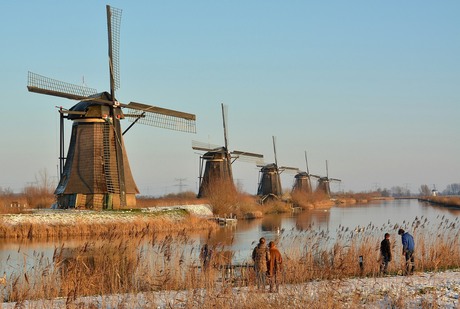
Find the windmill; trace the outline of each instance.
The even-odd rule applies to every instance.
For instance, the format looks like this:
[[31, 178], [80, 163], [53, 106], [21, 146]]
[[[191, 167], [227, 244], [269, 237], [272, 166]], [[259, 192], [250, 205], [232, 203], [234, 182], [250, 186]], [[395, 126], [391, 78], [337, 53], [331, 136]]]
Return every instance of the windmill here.
[[307, 157], [307, 153], [305, 150], [306, 171], [307, 172], [300, 172], [295, 175], [295, 183], [294, 181], [293, 191], [303, 192], [307, 193], [311, 193], [312, 192], [311, 179], [312, 177], [320, 179], [320, 176], [314, 175], [309, 173], [308, 161]]
[[[99, 92], [95, 89], [71, 84], [39, 75], [31, 72], [28, 73], [28, 91], [81, 101], [69, 109], [60, 108], [60, 180], [55, 192], [59, 208], [82, 208], [105, 209], [112, 208], [117, 209], [134, 207], [136, 203], [135, 194], [139, 193], [131, 172], [123, 140], [123, 136], [135, 123], [139, 123], [169, 129], [188, 132], [195, 132], [195, 115], [134, 102], [123, 104], [116, 99], [115, 91], [120, 85], [119, 62], [119, 33], [122, 10], [107, 5], [108, 47], [110, 87], [110, 92]], [[64, 158], [64, 118], [73, 121], [72, 129], [67, 156]], [[120, 121], [125, 118], [129, 119], [132, 123], [122, 133]]]
[[261, 197], [262, 204], [268, 197], [277, 199], [281, 198], [282, 194], [282, 189], [281, 185], [280, 174], [285, 171], [291, 171], [298, 172], [300, 169], [293, 167], [285, 167], [287, 166], [278, 167], [276, 148], [275, 136], [272, 136], [273, 145], [274, 153], [275, 163], [272, 163], [264, 165], [257, 165], [261, 168], [259, 172], [259, 183], [258, 188], [257, 195]]
[[218, 185], [224, 185], [228, 190], [236, 192], [236, 189], [233, 181], [233, 177], [231, 165], [238, 159], [249, 162], [259, 162], [263, 157], [263, 155], [259, 154], [236, 150], [230, 151], [228, 147], [227, 122], [227, 106], [221, 103], [224, 137], [224, 146], [217, 146], [195, 141], [192, 142], [192, 149], [206, 152], [200, 157], [199, 172], [199, 191], [197, 196], [198, 198], [206, 196], [210, 189]]
[[329, 178], [328, 173], [328, 162], [326, 159], [326, 176], [324, 177], [320, 177], [318, 180], [318, 184], [316, 190], [317, 191], [321, 191], [325, 193], [326, 193], [327, 196], [330, 196], [330, 182], [341, 182], [341, 179]]

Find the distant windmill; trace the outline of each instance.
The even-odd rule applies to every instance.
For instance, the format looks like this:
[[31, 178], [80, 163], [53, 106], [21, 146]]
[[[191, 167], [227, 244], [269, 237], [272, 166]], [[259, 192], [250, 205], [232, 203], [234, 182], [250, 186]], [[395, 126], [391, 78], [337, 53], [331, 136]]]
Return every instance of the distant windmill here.
[[236, 189], [233, 180], [233, 175], [231, 166], [235, 160], [239, 159], [243, 161], [254, 162], [258, 162], [263, 159], [263, 155], [259, 154], [236, 150], [230, 151], [228, 147], [227, 122], [227, 106], [221, 103], [224, 137], [224, 145], [223, 147], [195, 141], [192, 142], [192, 149], [200, 151], [207, 151], [204, 155], [200, 156], [199, 177], [199, 188], [198, 197], [204, 197], [215, 185], [222, 184], [226, 185], [228, 190], [236, 192]]
[[320, 176], [314, 175], [309, 173], [308, 161], [307, 157], [307, 153], [305, 150], [306, 171], [307, 172], [300, 172], [295, 175], [295, 180], [293, 188], [293, 191], [303, 192], [307, 193], [311, 193], [312, 192], [311, 179], [312, 177], [316, 178], [320, 178]]
[[259, 183], [258, 188], [257, 195], [261, 197], [261, 201], [264, 202], [268, 198], [273, 198], [277, 199], [281, 198], [282, 194], [282, 190], [280, 178], [280, 174], [284, 171], [291, 171], [298, 172], [300, 169], [293, 167], [285, 167], [287, 166], [278, 167], [277, 158], [275, 137], [273, 135], [272, 137], [274, 153], [275, 163], [268, 164], [264, 165], [259, 165], [261, 168], [259, 172]]
[[327, 196], [330, 196], [330, 182], [341, 182], [341, 179], [329, 178], [328, 173], [328, 162], [326, 159], [326, 176], [324, 177], [320, 177], [318, 180], [318, 185], [316, 189], [316, 191], [320, 191], [324, 192]]
[[[104, 92], [99, 93], [94, 89], [67, 83], [49, 78], [30, 72], [28, 76], [28, 91], [81, 101], [69, 109], [60, 108], [60, 181], [55, 191], [59, 208], [69, 208], [78, 207], [99, 209], [114, 208], [130, 208], [136, 205], [135, 193], [140, 193], [132, 176], [122, 136], [136, 123], [140, 123], [163, 128], [188, 132], [195, 132], [195, 115], [133, 102], [126, 104], [120, 103], [115, 96], [115, 90], [119, 88], [120, 83], [119, 66], [119, 35], [121, 16], [121, 10], [107, 6], [108, 48], [110, 79], [110, 93]], [[64, 118], [74, 121], [67, 156], [64, 158]], [[122, 134], [120, 122], [123, 118], [128, 118], [132, 123]]]

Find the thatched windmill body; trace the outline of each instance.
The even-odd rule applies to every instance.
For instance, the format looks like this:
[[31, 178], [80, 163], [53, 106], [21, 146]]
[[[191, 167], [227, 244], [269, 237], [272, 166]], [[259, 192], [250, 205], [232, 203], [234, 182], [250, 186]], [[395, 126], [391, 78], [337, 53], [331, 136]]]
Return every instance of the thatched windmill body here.
[[248, 162], [258, 162], [263, 159], [263, 155], [254, 153], [236, 150], [230, 151], [228, 147], [227, 120], [227, 107], [223, 104], [221, 104], [224, 138], [224, 146], [217, 146], [195, 141], [192, 142], [192, 149], [206, 152], [200, 156], [199, 173], [199, 191], [197, 197], [205, 197], [212, 190], [218, 186], [225, 186], [225, 190], [237, 192], [233, 180], [232, 165], [237, 159]]
[[[59, 208], [90, 208], [97, 209], [116, 208], [130, 208], [136, 205], [135, 194], [139, 193], [131, 172], [122, 136], [136, 123], [140, 123], [165, 128], [189, 132], [195, 132], [195, 115], [133, 102], [126, 104], [120, 103], [115, 96], [115, 90], [119, 88], [119, 33], [121, 17], [121, 10], [107, 6], [108, 47], [110, 79], [110, 92], [99, 93], [94, 89], [67, 83], [49, 78], [30, 72], [28, 76], [28, 90], [34, 92], [81, 101], [69, 109], [60, 108], [60, 180], [55, 192]], [[64, 158], [64, 119], [70, 119], [73, 123], [67, 156]], [[133, 123], [122, 133], [120, 121], [126, 118]]]
[[273, 135], [272, 137], [274, 154], [275, 162], [273, 163], [263, 165], [259, 165], [260, 169], [259, 174], [259, 182], [257, 194], [260, 198], [262, 203], [268, 198], [274, 198], [279, 199], [282, 195], [282, 189], [280, 177], [280, 174], [285, 171], [291, 171], [298, 172], [299, 169], [294, 167], [285, 167], [287, 166], [278, 167], [275, 138]]
[[310, 174], [308, 165], [307, 152], [305, 151], [306, 168], [306, 172], [300, 172], [295, 175], [295, 180], [294, 182], [293, 191], [303, 192], [308, 194], [312, 193], [311, 178], [320, 178], [320, 176]]
[[318, 180], [318, 184], [316, 190], [316, 191], [323, 192], [328, 196], [332, 195], [331, 194], [330, 187], [330, 182], [341, 182], [341, 180], [339, 179], [333, 178], [329, 178], [328, 173], [328, 162], [326, 159], [326, 176], [324, 177], [320, 177]]

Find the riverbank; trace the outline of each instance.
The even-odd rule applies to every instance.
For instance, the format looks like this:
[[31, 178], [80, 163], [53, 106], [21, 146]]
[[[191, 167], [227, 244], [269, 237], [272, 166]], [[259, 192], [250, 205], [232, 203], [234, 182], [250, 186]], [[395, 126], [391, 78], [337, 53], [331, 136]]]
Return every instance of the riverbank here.
[[131, 308], [216, 308], [291, 308], [440, 308], [460, 308], [459, 302], [460, 282], [460, 269], [451, 271], [418, 273], [410, 276], [400, 276], [365, 278], [352, 278], [337, 280], [320, 280], [299, 284], [289, 284], [281, 285], [279, 293], [260, 292], [251, 287], [242, 287], [236, 288], [228, 287], [223, 284], [212, 289], [200, 289], [171, 291], [164, 291], [91, 296], [71, 298], [62, 298], [47, 300], [25, 301], [18, 303], [0, 303], [0, 308], [9, 309], [20, 307], [31, 308]]
[[195, 230], [212, 229], [218, 226], [207, 218], [213, 214], [208, 205], [181, 205], [177, 206], [148, 208], [135, 210], [117, 211], [101, 211], [63, 210], [38, 210], [17, 214], [0, 214], [0, 239], [32, 239], [76, 237], [96, 237], [119, 236], [123, 235], [139, 237], [156, 232], [170, 232], [182, 230], [188, 231]]
[[443, 206], [448, 207], [460, 208], [460, 197], [456, 196], [430, 196], [426, 197], [422, 197], [417, 200], [431, 203]]

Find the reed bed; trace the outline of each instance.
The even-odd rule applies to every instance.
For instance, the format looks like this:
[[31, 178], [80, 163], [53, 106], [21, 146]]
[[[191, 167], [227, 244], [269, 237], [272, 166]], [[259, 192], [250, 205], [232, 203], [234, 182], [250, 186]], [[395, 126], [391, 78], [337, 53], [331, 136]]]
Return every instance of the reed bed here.
[[311, 209], [328, 208], [334, 205], [334, 202], [330, 200], [330, 198], [325, 193], [321, 191], [309, 193], [297, 190], [291, 193], [291, 199], [294, 206], [299, 207], [303, 209]]
[[427, 197], [424, 197], [420, 199], [426, 201], [433, 203], [451, 207], [460, 207], [460, 197], [458, 196], [431, 196]]
[[185, 231], [216, 228], [216, 224], [208, 220], [190, 215], [184, 210], [176, 210], [164, 211], [160, 213], [128, 212], [86, 212], [78, 211], [74, 212], [64, 211], [49, 211], [32, 214], [22, 215], [4, 215], [0, 216], [0, 239], [50, 239], [54, 238], [63, 239], [74, 237], [109, 238], [117, 236], [142, 237], [159, 231], [170, 232], [185, 230]]
[[139, 196], [136, 200], [136, 204], [137, 208], [144, 208], [161, 206], [182, 205], [193, 205], [206, 203], [207, 202], [196, 198], [196, 193], [188, 191], [176, 194], [169, 194], [162, 197], [157, 198], [148, 196]]
[[[254, 274], [249, 257], [244, 261], [239, 261], [239, 268], [234, 267], [228, 244], [217, 244], [212, 246], [213, 254], [209, 266], [203, 266], [199, 258], [201, 243], [193, 238], [188, 230], [182, 229], [163, 234], [151, 231], [128, 235], [111, 233], [102, 234], [98, 241], [89, 241], [74, 247], [63, 244], [55, 248], [52, 258], [35, 252], [33, 262], [7, 260], [4, 265], [15, 264], [15, 271], [8, 274], [6, 285], [0, 286], [0, 294], [5, 302], [15, 302], [21, 304], [28, 300], [52, 300], [60, 297], [65, 299], [68, 307], [78, 307], [77, 300], [83, 296], [106, 295], [135, 295], [148, 292], [152, 299], [144, 299], [146, 309], [157, 300], [152, 292], [177, 293], [176, 305], [182, 308], [253, 308], [260, 307], [266, 298], [265, 294], [255, 293], [254, 284]], [[370, 224], [351, 230], [341, 226], [335, 233], [310, 229], [301, 231], [289, 230], [282, 231], [276, 240], [283, 255], [282, 286], [290, 286], [285, 291], [295, 295], [290, 298], [283, 294], [273, 298], [267, 308], [283, 307], [304, 308], [308, 306], [315, 308], [340, 308], [341, 304], [337, 302], [337, 282], [346, 278], [361, 277], [379, 277], [379, 244], [385, 232], [392, 234], [393, 259], [390, 263], [389, 270], [392, 275], [400, 273], [405, 264], [401, 251], [400, 238], [395, 235], [400, 226], [414, 235], [416, 246], [416, 271], [440, 270], [460, 267], [460, 238], [457, 219], [452, 221], [441, 217], [438, 222], [431, 222], [422, 217], [410, 222], [404, 222], [400, 225], [389, 222], [379, 227]], [[316, 282], [317, 289], [308, 297], [298, 296], [305, 292], [296, 291], [296, 284]], [[404, 305], [404, 295], [392, 295], [389, 301], [395, 306]], [[234, 288], [246, 290], [246, 296], [235, 296]], [[357, 296], [356, 300], [348, 300], [357, 305], [362, 305], [363, 299]], [[362, 269], [358, 262], [358, 256], [363, 256], [364, 261]], [[208, 238], [212, 238], [212, 232], [208, 232]], [[427, 301], [427, 306], [434, 303]], [[0, 272], [5, 271], [1, 265]], [[188, 291], [185, 295], [180, 291]]]

